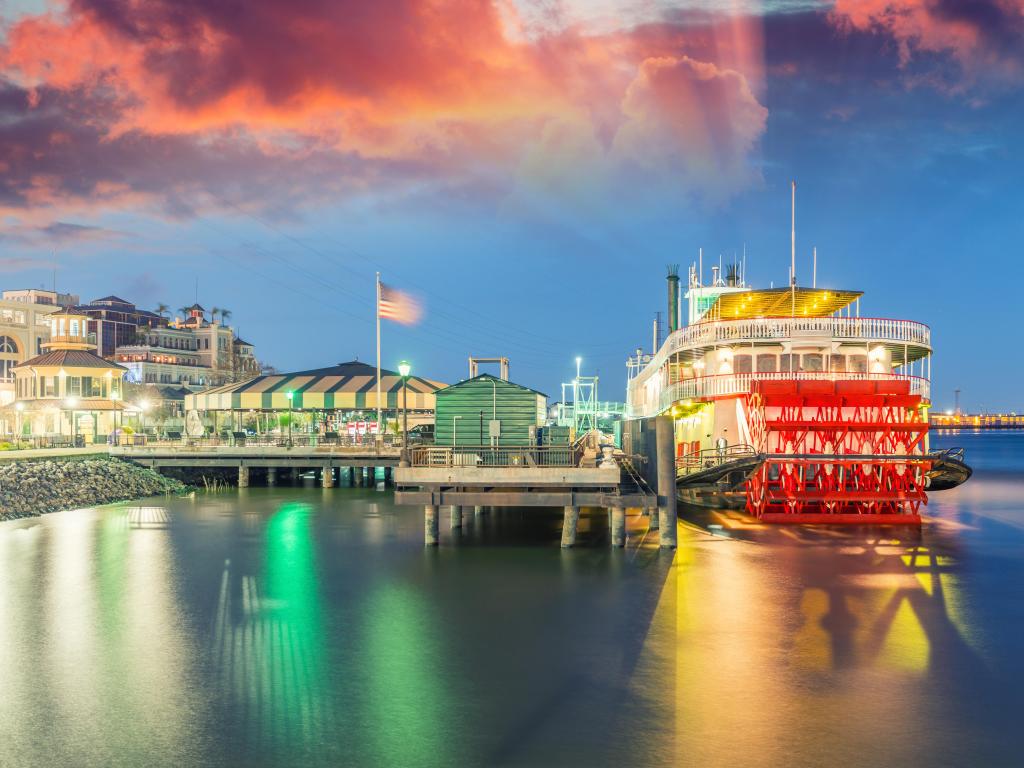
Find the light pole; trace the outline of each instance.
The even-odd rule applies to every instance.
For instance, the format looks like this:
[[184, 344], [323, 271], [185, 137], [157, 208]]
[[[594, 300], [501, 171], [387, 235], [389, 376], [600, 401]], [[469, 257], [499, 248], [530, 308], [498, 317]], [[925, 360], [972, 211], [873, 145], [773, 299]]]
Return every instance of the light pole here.
[[18, 445], [22, 436], [22, 414], [25, 408], [24, 402], [19, 401], [15, 403], [16, 421], [16, 428], [15, 445]]
[[413, 369], [408, 360], [402, 360], [398, 365], [398, 375], [401, 376], [401, 449], [403, 453], [409, 446], [409, 375]]
[[286, 398], [288, 402], [288, 446], [292, 447], [292, 409], [294, 394], [294, 392], [290, 391], [286, 393]]
[[120, 436], [118, 426], [119, 421], [118, 416], [119, 412], [117, 406], [118, 401], [120, 400], [119, 392], [113, 391], [110, 394], [110, 401], [114, 404], [113, 421], [114, 427], [112, 444], [119, 445], [120, 441]]
[[138, 406], [140, 410], [140, 430], [143, 436], [143, 440], [145, 440], [145, 414], [150, 405], [149, 401], [146, 399], [139, 400]]
[[73, 436], [72, 446], [77, 448], [77, 421], [75, 417], [75, 409], [78, 404], [78, 398], [73, 396], [66, 398], [66, 406], [70, 409], [72, 428], [72, 438]]

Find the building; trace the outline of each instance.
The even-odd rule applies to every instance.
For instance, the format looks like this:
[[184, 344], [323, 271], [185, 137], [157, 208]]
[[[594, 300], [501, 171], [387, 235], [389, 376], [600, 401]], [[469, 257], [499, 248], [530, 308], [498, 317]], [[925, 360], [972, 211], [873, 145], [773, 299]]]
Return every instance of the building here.
[[[296, 428], [314, 432], [363, 433], [376, 431], [376, 368], [363, 362], [352, 361], [325, 368], [297, 372], [259, 376], [244, 382], [217, 387], [186, 397], [186, 418], [199, 419], [214, 427], [250, 428], [260, 432], [274, 429], [283, 413], [296, 416]], [[410, 375], [404, 395], [401, 375], [382, 368], [380, 404], [386, 418], [397, 424], [404, 402], [408, 407], [409, 426], [432, 421], [435, 407], [434, 393], [446, 385], [440, 382]]]
[[5, 290], [0, 296], [5, 301], [51, 306], [55, 308], [63, 308], [77, 306], [80, 302], [80, 296], [73, 294], [69, 294], [43, 289], [16, 289], [14, 290]]
[[0, 300], [0, 406], [6, 405], [14, 400], [14, 368], [18, 364], [43, 352], [43, 343], [49, 338], [49, 327], [48, 316], [57, 310], [56, 305], [4, 298]]
[[135, 344], [138, 340], [140, 332], [168, 325], [168, 319], [154, 312], [140, 309], [132, 303], [113, 295], [94, 300], [87, 305], [77, 306], [78, 310], [89, 317], [89, 332], [95, 335], [99, 355], [112, 359], [119, 347]]
[[197, 304], [185, 309], [185, 317], [169, 321], [151, 312], [156, 319], [152, 326], [138, 326], [130, 341], [116, 347], [113, 359], [128, 369], [127, 380], [132, 383], [147, 384], [180, 385], [195, 390], [248, 379], [260, 374], [260, 366], [255, 357], [253, 345], [239, 338], [232, 327], [207, 319], [205, 309]]
[[42, 344], [42, 353], [15, 366], [15, 402], [6, 409], [5, 422], [16, 421], [15, 430], [20, 434], [69, 438], [82, 442], [91, 442], [104, 437], [118, 426], [123, 404], [122, 378], [126, 372], [124, 368], [97, 355], [95, 341], [88, 331], [88, 316], [73, 309], [63, 309], [49, 314], [50, 330], [49, 339]]
[[489, 374], [482, 374], [436, 392], [435, 444], [439, 446], [524, 446], [537, 444], [537, 431], [546, 421], [547, 395]]

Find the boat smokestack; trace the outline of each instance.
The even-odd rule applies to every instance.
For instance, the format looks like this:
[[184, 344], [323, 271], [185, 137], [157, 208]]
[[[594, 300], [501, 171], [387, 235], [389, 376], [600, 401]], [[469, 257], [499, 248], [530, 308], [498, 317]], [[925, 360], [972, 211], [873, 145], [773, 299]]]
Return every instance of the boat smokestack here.
[[668, 267], [667, 284], [668, 288], [668, 325], [669, 333], [677, 331], [679, 323], [679, 264], [670, 264]]

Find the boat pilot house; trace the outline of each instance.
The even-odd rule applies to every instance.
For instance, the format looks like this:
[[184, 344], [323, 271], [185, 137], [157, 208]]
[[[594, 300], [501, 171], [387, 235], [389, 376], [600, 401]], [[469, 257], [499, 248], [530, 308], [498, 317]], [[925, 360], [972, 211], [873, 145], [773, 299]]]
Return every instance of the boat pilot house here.
[[537, 444], [537, 429], [545, 423], [547, 395], [489, 374], [483, 374], [436, 391], [435, 445], [440, 446], [528, 446]]

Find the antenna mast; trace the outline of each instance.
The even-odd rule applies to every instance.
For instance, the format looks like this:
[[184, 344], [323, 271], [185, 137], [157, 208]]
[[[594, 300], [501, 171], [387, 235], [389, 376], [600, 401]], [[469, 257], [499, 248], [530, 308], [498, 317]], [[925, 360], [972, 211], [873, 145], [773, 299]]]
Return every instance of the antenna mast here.
[[812, 284], [812, 288], [816, 288], [816, 268], [817, 260], [816, 249], [816, 245], [813, 249], [813, 263]]
[[795, 195], [796, 185], [795, 180], [791, 182], [791, 269], [790, 273], [791, 295], [791, 314], [795, 317], [795, 289], [796, 285], [795, 266]]

